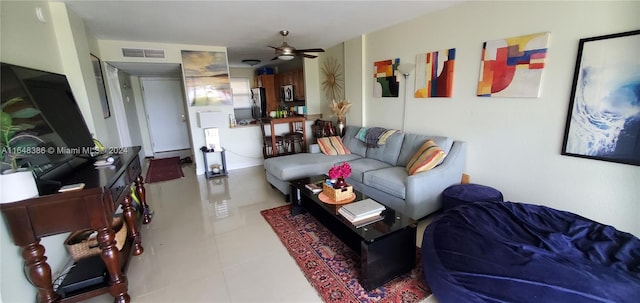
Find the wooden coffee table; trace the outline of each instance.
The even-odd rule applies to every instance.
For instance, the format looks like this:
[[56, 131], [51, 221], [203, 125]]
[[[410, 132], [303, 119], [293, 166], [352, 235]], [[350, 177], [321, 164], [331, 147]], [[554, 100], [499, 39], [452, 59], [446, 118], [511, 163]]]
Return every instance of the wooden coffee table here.
[[[415, 267], [416, 251], [416, 221], [388, 207], [383, 213], [385, 219], [357, 228], [338, 213], [338, 209], [345, 204], [337, 205], [324, 203], [318, 199], [318, 194], [313, 193], [305, 187], [306, 184], [324, 180], [327, 176], [321, 175], [291, 181], [291, 191], [290, 198], [292, 215], [296, 215], [307, 211], [347, 245], [356, 252], [360, 254], [360, 273], [359, 282], [367, 290], [371, 290], [380, 286], [398, 276], [410, 271]], [[364, 194], [354, 190], [356, 197], [354, 202], [367, 198]]]

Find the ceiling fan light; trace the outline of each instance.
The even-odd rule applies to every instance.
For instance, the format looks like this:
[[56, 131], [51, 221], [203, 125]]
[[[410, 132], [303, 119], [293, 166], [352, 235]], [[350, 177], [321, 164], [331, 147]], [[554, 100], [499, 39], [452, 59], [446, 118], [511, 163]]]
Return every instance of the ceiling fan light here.
[[281, 60], [286, 60], [284, 61], [291, 60], [294, 58], [294, 55], [288, 54], [282, 54], [277, 57]]

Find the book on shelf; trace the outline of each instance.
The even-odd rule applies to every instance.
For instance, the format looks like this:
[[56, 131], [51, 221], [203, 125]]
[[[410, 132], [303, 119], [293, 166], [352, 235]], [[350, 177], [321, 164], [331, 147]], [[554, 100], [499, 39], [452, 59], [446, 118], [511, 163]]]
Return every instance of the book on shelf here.
[[380, 214], [377, 215], [369, 218], [368, 218], [357, 221], [351, 222], [354, 226], [355, 228], [359, 228], [367, 225], [373, 223], [383, 220], [384, 218], [385, 217]]
[[344, 207], [339, 208], [337, 212], [349, 221], [353, 223], [358, 221], [368, 219], [372, 217], [378, 216], [380, 215], [382, 211], [371, 212], [371, 213], [363, 215], [357, 217], [352, 214], [348, 211], [344, 209]]
[[369, 218], [374, 217], [381, 214], [385, 209], [383, 205], [369, 198], [363, 200], [352, 203], [345, 205], [338, 210], [339, 213], [351, 222], [353, 222]]
[[77, 184], [72, 184], [63, 186], [57, 191], [60, 192], [65, 192], [69, 191], [80, 190], [84, 188], [85, 187], [85, 183], [75, 183]]
[[304, 186], [315, 194], [322, 192], [322, 182], [324, 181], [318, 181], [320, 182], [310, 183]]

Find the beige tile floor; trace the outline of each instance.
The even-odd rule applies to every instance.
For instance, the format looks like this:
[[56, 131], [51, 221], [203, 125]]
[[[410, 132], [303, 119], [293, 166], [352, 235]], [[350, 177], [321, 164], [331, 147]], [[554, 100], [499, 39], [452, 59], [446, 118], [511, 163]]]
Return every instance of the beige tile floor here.
[[[201, 175], [196, 177], [193, 165], [183, 166], [185, 178], [146, 185], [147, 199], [155, 214], [151, 224], [142, 227], [144, 253], [132, 259], [127, 273], [131, 302], [323, 302], [259, 212], [263, 210], [286, 204], [281, 194], [267, 183], [262, 166], [234, 170], [225, 178], [206, 179]], [[114, 302], [108, 294], [85, 301], [90, 302]], [[417, 243], [421, 243], [421, 236], [426, 223], [420, 222]], [[424, 302], [437, 302], [432, 296]]]

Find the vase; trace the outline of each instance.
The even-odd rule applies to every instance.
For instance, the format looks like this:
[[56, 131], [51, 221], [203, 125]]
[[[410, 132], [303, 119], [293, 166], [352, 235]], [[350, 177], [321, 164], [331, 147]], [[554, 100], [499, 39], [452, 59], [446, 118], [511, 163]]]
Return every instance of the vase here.
[[339, 119], [338, 122], [338, 134], [340, 137], [344, 136], [345, 123], [344, 122], [342, 119]]
[[26, 199], [38, 196], [39, 194], [34, 177], [31, 171], [17, 171], [13, 172], [5, 172], [0, 175], [0, 183], [2, 183], [2, 190], [0, 199], [0, 203], [9, 203]]
[[348, 185], [344, 179], [345, 178], [339, 177], [334, 184], [334, 188], [336, 189], [340, 189], [345, 187], [348, 186]]

